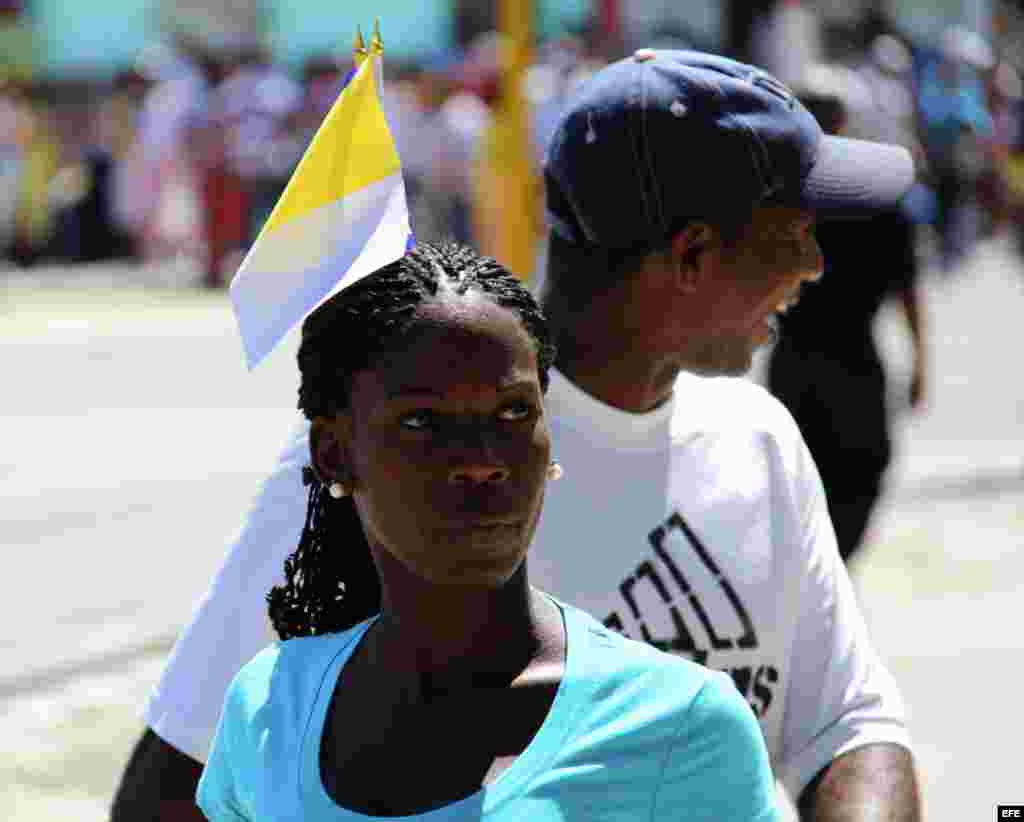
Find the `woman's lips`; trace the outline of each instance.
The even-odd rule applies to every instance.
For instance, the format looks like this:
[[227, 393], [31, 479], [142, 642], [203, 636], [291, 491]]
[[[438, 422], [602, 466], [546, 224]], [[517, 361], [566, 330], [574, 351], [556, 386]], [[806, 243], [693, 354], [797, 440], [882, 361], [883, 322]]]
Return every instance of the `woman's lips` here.
[[481, 518], [468, 518], [463, 521], [463, 527], [487, 530], [491, 529], [510, 528], [518, 528], [522, 521], [507, 518], [479, 517]]

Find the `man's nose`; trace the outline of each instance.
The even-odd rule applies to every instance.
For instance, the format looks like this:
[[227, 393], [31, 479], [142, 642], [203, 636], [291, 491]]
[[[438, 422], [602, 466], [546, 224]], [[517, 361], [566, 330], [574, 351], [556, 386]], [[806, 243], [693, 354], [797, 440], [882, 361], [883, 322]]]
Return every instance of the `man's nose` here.
[[811, 251], [812, 257], [812, 261], [809, 267], [810, 271], [808, 276], [803, 279], [809, 282], [818, 282], [824, 274], [825, 261], [823, 252], [816, 238], [811, 237], [812, 246]]

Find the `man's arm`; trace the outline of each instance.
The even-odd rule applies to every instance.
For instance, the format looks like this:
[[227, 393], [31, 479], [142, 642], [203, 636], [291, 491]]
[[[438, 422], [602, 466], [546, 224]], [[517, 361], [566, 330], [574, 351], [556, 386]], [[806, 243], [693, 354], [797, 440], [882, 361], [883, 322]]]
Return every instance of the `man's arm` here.
[[784, 716], [782, 752], [774, 764], [778, 776], [806, 819], [896, 820], [903, 822], [919, 819], [919, 799], [902, 697], [894, 679], [873, 647], [845, 566], [839, 556], [821, 482], [813, 458], [796, 431], [787, 476], [795, 525], [792, 543], [796, 546], [788, 576], [798, 581], [796, 630], [789, 652], [790, 671]]
[[888, 743], [875, 743], [852, 750], [836, 758], [811, 781], [801, 794], [798, 804], [801, 822], [882, 822], [918, 822], [921, 818], [920, 792], [911, 754], [906, 748]]
[[195, 803], [195, 796], [203, 765], [172, 747], [147, 727], [132, 753], [115, 795], [111, 811], [110, 822], [206, 822], [205, 817]]

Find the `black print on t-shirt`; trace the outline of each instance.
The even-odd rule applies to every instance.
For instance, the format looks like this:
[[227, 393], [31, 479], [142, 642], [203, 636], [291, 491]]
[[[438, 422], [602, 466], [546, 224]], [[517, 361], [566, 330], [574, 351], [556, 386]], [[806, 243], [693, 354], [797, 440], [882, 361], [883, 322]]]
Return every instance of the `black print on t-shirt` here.
[[[654, 529], [648, 536], [656, 561], [645, 559], [619, 584], [619, 591], [644, 641], [661, 650], [688, 656], [698, 663], [707, 665], [711, 652], [735, 649], [749, 650], [758, 648], [757, 635], [748, 613], [732, 584], [719, 568], [702, 541], [677, 511], [663, 524]], [[666, 537], [674, 529], [685, 535], [685, 541], [720, 587], [737, 616], [741, 627], [740, 635], [724, 636], [714, 625], [696, 590], [691, 585], [665, 546]], [[763, 716], [772, 701], [772, 687], [778, 680], [778, 672], [772, 665], [761, 665], [725, 669], [732, 677], [738, 689], [748, 700], [756, 715]], [[650, 585], [657, 594], [657, 599], [666, 610], [673, 627], [673, 636], [654, 636], [645, 620], [635, 591], [639, 585]], [[708, 647], [699, 646], [680, 609], [680, 601], [685, 602], [700, 623], [708, 640]], [[628, 635], [619, 612], [613, 612], [603, 621], [606, 626]]]

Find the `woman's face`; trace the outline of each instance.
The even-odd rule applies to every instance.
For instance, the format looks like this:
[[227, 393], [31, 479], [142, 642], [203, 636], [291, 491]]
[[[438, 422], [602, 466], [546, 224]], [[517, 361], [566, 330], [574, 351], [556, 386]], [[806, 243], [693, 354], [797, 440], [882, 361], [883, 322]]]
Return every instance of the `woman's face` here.
[[381, 357], [373, 369], [357, 372], [352, 381], [350, 411], [334, 422], [357, 509], [374, 552], [386, 551], [416, 576], [434, 583], [499, 586], [509, 579], [523, 561], [541, 511], [550, 447], [534, 346], [516, 314], [476, 294], [461, 296], [442, 292], [442, 298], [418, 308], [416, 330], [402, 341], [401, 351]]

